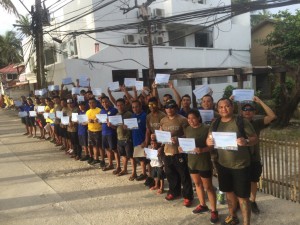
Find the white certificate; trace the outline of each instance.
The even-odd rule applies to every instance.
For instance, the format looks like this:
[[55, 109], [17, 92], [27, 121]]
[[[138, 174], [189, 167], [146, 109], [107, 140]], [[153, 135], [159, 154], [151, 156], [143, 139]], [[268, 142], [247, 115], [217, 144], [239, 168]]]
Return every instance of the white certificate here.
[[63, 116], [63, 112], [61, 111], [56, 111], [56, 116], [57, 118], [61, 118]]
[[72, 113], [71, 121], [73, 122], [77, 122], [78, 120], [78, 113]]
[[72, 83], [72, 78], [71, 77], [67, 77], [62, 80], [62, 84], [67, 85]]
[[196, 147], [195, 143], [195, 139], [193, 138], [178, 138], [179, 144], [179, 145], [182, 149], [184, 153], [188, 153], [195, 154], [195, 152], [194, 151]]
[[237, 136], [235, 132], [212, 132], [212, 134], [214, 141], [214, 148], [218, 149], [229, 150], [238, 150], [237, 141]]
[[128, 129], [138, 129], [138, 125], [137, 118], [131, 118], [127, 119], [124, 119], [124, 125], [126, 125]]
[[114, 116], [108, 116], [108, 118], [109, 122], [116, 126], [117, 125], [119, 125], [123, 123], [122, 118], [122, 116], [120, 115], [116, 115]]
[[34, 95], [35, 93], [35, 96], [41, 95], [40, 90], [35, 90]]
[[171, 132], [167, 131], [155, 130], [155, 134], [156, 136], [157, 142], [162, 143], [167, 143], [165, 144], [170, 143], [168, 144], [172, 143], [171, 138]]
[[37, 112], [40, 113], [44, 112], [45, 110], [45, 106], [37, 106]]
[[49, 91], [52, 91], [59, 90], [59, 85], [49, 85], [48, 88]]
[[27, 116], [27, 112], [25, 111], [21, 112], [19, 112], [18, 115], [20, 117], [26, 117]]
[[94, 88], [92, 91], [94, 96], [101, 96], [102, 94], [102, 89], [100, 88]]
[[43, 88], [45, 89], [41, 89], [40, 92], [41, 97], [42, 96], [46, 94], [47, 93], [47, 89]]
[[214, 117], [214, 111], [212, 110], [199, 110], [202, 120], [202, 123], [211, 122]]
[[146, 154], [146, 158], [150, 159], [150, 160], [154, 159], [158, 160], [158, 155], [157, 157], [158, 153], [158, 150], [146, 148], [144, 148], [145, 154]]
[[80, 88], [76, 87], [72, 87], [72, 95], [79, 95], [80, 93]]
[[17, 100], [15, 102], [14, 100], [14, 104], [17, 108], [18, 107], [22, 106], [22, 102]]
[[254, 94], [254, 90], [252, 89], [235, 89], [232, 94], [234, 97], [234, 101], [242, 102], [243, 101], [253, 101]]
[[193, 91], [193, 92], [196, 97], [196, 99], [200, 99], [205, 95], [207, 94], [212, 90], [208, 87], [210, 86], [205, 85], [201, 85], [203, 86], [198, 87], [194, 90]]
[[56, 119], [55, 118], [55, 113], [49, 113], [49, 116], [48, 117], [52, 120]]
[[61, 123], [64, 125], [68, 125], [69, 123], [69, 118], [70, 120], [69, 116], [62, 116], [61, 119]]
[[135, 84], [136, 90], [141, 91], [142, 91], [144, 86], [144, 82], [142, 81], [136, 81]]
[[37, 116], [36, 111], [29, 111], [29, 117], [36, 117]]
[[110, 91], [116, 91], [120, 89], [120, 86], [118, 81], [114, 82], [112, 82], [108, 83], [108, 88], [109, 86]]
[[99, 123], [107, 123], [107, 114], [96, 114], [96, 118], [97, 118]]
[[86, 114], [82, 114], [84, 115], [79, 115], [77, 116], [78, 122], [78, 123], [82, 124], [83, 123], [87, 123], [88, 122], [88, 118]]
[[169, 82], [170, 74], [156, 74], [155, 81], [156, 84], [167, 84]]
[[131, 87], [135, 86], [136, 78], [125, 78], [124, 81], [125, 86], [127, 87]]
[[45, 113], [43, 114], [44, 118], [44, 119], [48, 119], [49, 115], [49, 113]]
[[85, 100], [84, 101], [84, 96], [77, 96], [77, 101], [80, 102], [84, 102]]
[[89, 85], [89, 80], [81, 80], [80, 78], [79, 82], [79, 86], [82, 87], [89, 87], [90, 83]]

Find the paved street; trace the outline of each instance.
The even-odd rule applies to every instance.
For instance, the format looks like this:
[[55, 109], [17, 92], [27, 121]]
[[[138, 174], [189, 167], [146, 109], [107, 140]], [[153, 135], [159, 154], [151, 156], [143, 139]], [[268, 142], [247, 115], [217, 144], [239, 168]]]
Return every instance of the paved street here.
[[[116, 177], [110, 171], [104, 172], [83, 162], [79, 162], [70, 158], [49, 142], [23, 136], [24, 128], [15, 112], [11, 111], [0, 110], [0, 225], [52, 225], [119, 224], [166, 224], [209, 224], [209, 213], [194, 216], [190, 211], [199, 203], [195, 200], [192, 208], [185, 208], [182, 204], [182, 199], [170, 202], [164, 201], [164, 195], [159, 196], [145, 188], [142, 182], [128, 181], [128, 176]], [[258, 204], [262, 210], [261, 215], [252, 215], [252, 224], [281, 225], [286, 224], [295, 225], [300, 224], [300, 204], [290, 202], [260, 193], [258, 197]], [[227, 214], [227, 209], [225, 205], [218, 206], [222, 221]]]

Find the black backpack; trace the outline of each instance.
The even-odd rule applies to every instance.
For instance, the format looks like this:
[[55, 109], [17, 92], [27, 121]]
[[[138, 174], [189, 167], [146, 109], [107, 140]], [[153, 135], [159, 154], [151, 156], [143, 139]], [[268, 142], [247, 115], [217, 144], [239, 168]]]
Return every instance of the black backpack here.
[[[237, 127], [238, 127], [239, 132], [240, 136], [238, 136], [238, 138], [240, 137], [244, 137], [245, 139], [249, 139], [248, 138], [245, 131], [244, 126], [244, 124], [243, 117], [239, 116], [238, 115], [235, 119]], [[218, 117], [214, 122], [212, 125], [212, 130], [213, 132], [217, 132], [218, 127], [221, 120], [221, 117]]]

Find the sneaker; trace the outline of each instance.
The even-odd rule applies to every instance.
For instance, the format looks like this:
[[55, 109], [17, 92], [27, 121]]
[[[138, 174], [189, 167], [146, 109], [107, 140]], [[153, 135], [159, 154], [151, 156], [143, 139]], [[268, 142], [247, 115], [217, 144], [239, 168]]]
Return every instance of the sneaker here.
[[229, 216], [228, 215], [224, 221], [223, 221], [222, 225], [234, 225], [239, 224], [239, 219], [236, 217], [234, 217], [230, 215]]
[[68, 152], [69, 154], [73, 154], [74, 150], [73, 149], [69, 149]]
[[250, 201], [250, 204], [252, 213], [257, 214], [261, 213], [260, 212], [259, 208], [258, 207], [256, 202], [254, 202]]
[[211, 211], [211, 214], [210, 223], [213, 224], [217, 223], [219, 220], [218, 211]]
[[94, 160], [90, 163], [88, 164], [93, 165], [100, 163], [100, 160]]
[[95, 160], [91, 157], [90, 157], [87, 162], [89, 163], [87, 164], [90, 164]]
[[90, 159], [90, 157], [88, 156], [84, 156], [86, 157], [81, 158], [80, 161], [86, 161]]
[[104, 160], [101, 160], [100, 163], [100, 168], [105, 168], [106, 165]]
[[206, 212], [209, 210], [207, 206], [203, 206], [199, 204], [192, 212], [194, 214], [196, 214]]
[[193, 204], [192, 203], [193, 200], [188, 199], [184, 198], [183, 204], [185, 207], [189, 207]]
[[146, 179], [148, 176], [145, 174], [140, 174], [136, 179], [137, 181], [141, 181]]
[[174, 196], [174, 195], [169, 193], [168, 195], [167, 193], [167, 197], [166, 195], [165, 200], [170, 201], [174, 200], [178, 198], [180, 198], [180, 196]]

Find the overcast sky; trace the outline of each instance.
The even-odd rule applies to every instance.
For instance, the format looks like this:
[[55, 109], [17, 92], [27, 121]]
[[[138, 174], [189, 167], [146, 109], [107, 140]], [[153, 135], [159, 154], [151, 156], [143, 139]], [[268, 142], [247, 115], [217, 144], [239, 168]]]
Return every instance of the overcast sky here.
[[[6, 31], [15, 30], [13, 26], [13, 25], [17, 19], [16, 18], [13, 14], [9, 14], [1, 8], [0, 9], [0, 16], [1, 14], [0, 21], [0, 34], [4, 34]], [[25, 15], [28, 14], [27, 10], [22, 5], [19, 0], [12, 0], [21, 15]], [[283, 10], [288, 9], [291, 11], [295, 11], [295, 10], [300, 8], [300, 4], [296, 4], [288, 7], [285, 7], [273, 9], [269, 10], [273, 13], [275, 13], [279, 11], [279, 9]], [[36, 0], [21, 0], [30, 11], [31, 4], [32, 6]], [[47, 0], [45, 1], [46, 7], [47, 7], [57, 2], [57, 0]], [[61, 4], [63, 4], [67, 2], [69, 0], [60, 1], [63, 3]], [[58, 7], [60, 3], [57, 3]], [[51, 12], [51, 7], [50, 10]]]

